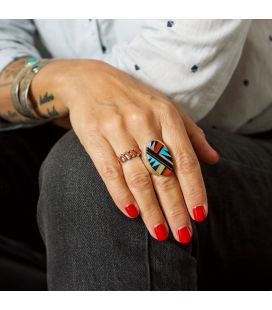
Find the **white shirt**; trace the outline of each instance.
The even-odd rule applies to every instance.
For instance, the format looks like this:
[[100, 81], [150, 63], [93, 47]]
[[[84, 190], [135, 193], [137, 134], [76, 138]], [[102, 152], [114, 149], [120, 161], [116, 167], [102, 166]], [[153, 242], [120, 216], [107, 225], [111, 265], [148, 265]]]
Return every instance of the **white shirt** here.
[[26, 55], [43, 56], [42, 50], [35, 46], [34, 34], [37, 30], [43, 43], [52, 58], [86, 58], [103, 60], [147, 83], [167, 94], [171, 99], [181, 105], [184, 111], [190, 115], [192, 119], [202, 125], [213, 126], [234, 132], [247, 133], [253, 133], [272, 129], [272, 20], [266, 20], [84, 20], [0, 20], [0, 71], [16, 57]]

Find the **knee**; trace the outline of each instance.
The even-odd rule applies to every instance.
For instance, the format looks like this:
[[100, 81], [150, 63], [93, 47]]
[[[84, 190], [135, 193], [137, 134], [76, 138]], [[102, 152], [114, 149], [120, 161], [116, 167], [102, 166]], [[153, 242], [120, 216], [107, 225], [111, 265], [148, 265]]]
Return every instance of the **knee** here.
[[70, 131], [59, 140], [51, 150], [44, 162], [40, 170], [39, 182], [40, 190], [40, 195], [38, 205], [38, 221], [41, 232], [44, 238], [49, 234], [51, 230], [62, 230], [62, 234], [66, 233], [70, 235], [76, 234], [74, 227], [80, 225], [82, 228], [85, 224], [89, 227], [99, 225], [103, 219], [120, 215], [117, 209], [114, 205], [104, 183], [89, 156], [83, 148], [74, 132]]
[[50, 240], [56, 240], [56, 233], [61, 232], [62, 237], [71, 242], [71, 239], [84, 237], [87, 230], [92, 230], [97, 233], [89, 236], [96, 243], [98, 239], [102, 242], [103, 237], [110, 239], [116, 234], [115, 231], [123, 229], [135, 234], [136, 230], [144, 236], [144, 226], [140, 219], [131, 221], [121, 213], [115, 205], [104, 183], [91, 159], [84, 149], [74, 132], [70, 131], [57, 142], [48, 155], [41, 168], [39, 181], [40, 187], [40, 194], [38, 206], [38, 221], [41, 232], [46, 244]]
[[[152, 285], [157, 288], [162, 287], [183, 287], [190, 288], [195, 287], [196, 281], [195, 271], [196, 264], [195, 260], [191, 255], [191, 245], [182, 248], [173, 238], [163, 244], [150, 237], [140, 217], [132, 220], [123, 215], [116, 207], [106, 187], [94, 165], [73, 132], [69, 132], [54, 146], [43, 164], [40, 174], [40, 196], [38, 206], [38, 222], [47, 250], [48, 283], [50, 288], [85, 289], [112, 289], [118, 287], [118, 289], [151, 289], [150, 273], [159, 279]], [[181, 278], [176, 272], [176, 268], [184, 267], [184, 273]], [[165, 256], [172, 264], [164, 264]]]
[[[44, 161], [40, 170], [39, 181], [40, 189], [47, 185], [54, 184], [54, 188], [65, 188], [75, 182], [90, 170], [95, 169], [93, 164], [88, 155], [83, 148], [74, 132], [75, 131], [70, 131], [61, 138], [53, 147]], [[93, 176], [93, 170], [91, 174]]]

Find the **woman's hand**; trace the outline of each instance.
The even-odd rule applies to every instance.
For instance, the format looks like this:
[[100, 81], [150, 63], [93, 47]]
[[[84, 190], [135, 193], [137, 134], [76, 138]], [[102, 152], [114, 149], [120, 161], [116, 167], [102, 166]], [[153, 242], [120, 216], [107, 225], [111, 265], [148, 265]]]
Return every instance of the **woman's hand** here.
[[[190, 241], [192, 233], [189, 215], [195, 220], [200, 221], [204, 220], [208, 212], [207, 196], [197, 156], [208, 163], [216, 163], [219, 158], [217, 153], [209, 146], [201, 129], [166, 97], [158, 91], [133, 78], [127, 74], [109, 65], [99, 61], [81, 60], [64, 61], [55, 62], [54, 77], [54, 95], [69, 112], [71, 124], [82, 144], [94, 163], [117, 207], [127, 216], [134, 217], [140, 214], [151, 235], [155, 238], [161, 240], [166, 239], [170, 228], [176, 240], [185, 243]], [[136, 157], [120, 165], [115, 157], [137, 146], [141, 148], [151, 139], [161, 140], [165, 143], [173, 157], [175, 173], [168, 177], [154, 175], [149, 173], [140, 157]], [[48, 70], [53, 69], [53, 63], [48, 65]]]

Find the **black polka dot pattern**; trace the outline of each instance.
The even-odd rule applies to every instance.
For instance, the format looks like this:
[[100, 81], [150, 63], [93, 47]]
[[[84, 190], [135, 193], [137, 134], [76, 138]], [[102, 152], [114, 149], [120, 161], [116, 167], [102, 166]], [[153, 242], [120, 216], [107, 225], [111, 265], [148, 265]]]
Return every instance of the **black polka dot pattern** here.
[[170, 20], [168, 21], [167, 22], [167, 27], [171, 28], [172, 27], [174, 26], [174, 21]]
[[106, 46], [102, 45], [101, 48], [102, 48], [102, 52], [105, 53], [106, 53], [107, 49]]
[[245, 79], [243, 82], [243, 83], [245, 86], [249, 86], [249, 80]]
[[191, 70], [194, 74], [198, 69], [198, 66], [197, 65], [193, 65], [191, 68]]
[[134, 67], [136, 71], [140, 70], [140, 68], [136, 63]]

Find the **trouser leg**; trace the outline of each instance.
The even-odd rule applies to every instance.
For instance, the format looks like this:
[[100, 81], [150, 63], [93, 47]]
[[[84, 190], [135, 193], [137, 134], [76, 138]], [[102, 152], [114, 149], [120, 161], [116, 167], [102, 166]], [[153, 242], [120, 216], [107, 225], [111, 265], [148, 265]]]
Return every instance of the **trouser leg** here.
[[209, 214], [205, 222], [196, 224], [199, 237], [199, 274], [198, 279], [199, 289], [214, 290], [264, 290], [271, 289], [272, 267], [271, 263], [272, 259], [272, 134], [263, 135], [266, 139], [247, 137], [236, 135], [222, 131], [221, 130], [206, 130], [208, 140], [219, 150], [221, 157], [219, 163], [213, 166], [202, 165], [202, 170], [207, 190], [209, 203]]
[[48, 285], [51, 290], [170, 290], [196, 290], [196, 261], [192, 254], [192, 245], [181, 245], [171, 237], [167, 242], [161, 242], [154, 239], [150, 236], [141, 219], [129, 219], [118, 210], [111, 198], [93, 163], [83, 149], [74, 133], [70, 132], [57, 143], [48, 156], [42, 167], [40, 177], [40, 196], [38, 208], [39, 223], [46, 246], [47, 254]]
[[51, 124], [47, 124], [39, 127], [0, 132], [0, 200], [1, 211], [0, 222], [0, 236], [11, 239], [27, 245], [36, 250], [44, 252], [44, 248], [36, 222], [36, 208], [39, 194], [38, 185], [38, 175], [40, 167], [47, 154], [56, 141], [64, 134], [65, 130]]
[[209, 200], [209, 215], [205, 222], [197, 223], [192, 244], [185, 246], [178, 243], [172, 238], [164, 242], [159, 242], [151, 238], [140, 219], [131, 220], [122, 215], [115, 206], [92, 162], [84, 151], [75, 135], [71, 132], [58, 142], [49, 155], [42, 168], [40, 178], [41, 191], [38, 210], [40, 226], [47, 249], [48, 269], [48, 283], [50, 289], [59, 289], [124, 290], [128, 289], [145, 290], [184, 290], [196, 289], [196, 261], [193, 253], [198, 252], [199, 289], [243, 289], [266, 288], [271, 277], [270, 263], [272, 256], [270, 215], [271, 211], [271, 153], [271, 140], [264, 141], [232, 134], [217, 130], [207, 130], [207, 139], [220, 151], [222, 157], [219, 163], [213, 166], [201, 165]]

